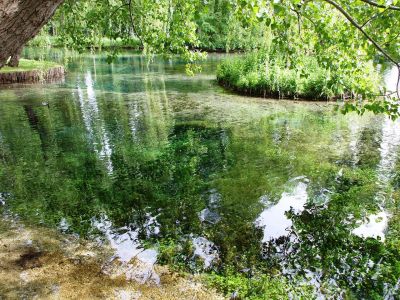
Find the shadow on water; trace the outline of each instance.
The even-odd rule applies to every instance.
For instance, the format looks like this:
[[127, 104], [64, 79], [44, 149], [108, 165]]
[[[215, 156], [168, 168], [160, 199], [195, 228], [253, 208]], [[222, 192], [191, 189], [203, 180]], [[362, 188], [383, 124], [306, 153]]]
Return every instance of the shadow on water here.
[[[69, 71], [65, 83], [2, 90], [0, 108], [0, 182], [1, 200], [9, 211], [30, 222], [56, 227], [60, 230], [109, 243], [115, 251], [115, 259], [127, 264], [135, 257], [151, 266], [157, 261], [180, 264], [193, 271], [204, 269], [222, 272], [227, 269], [244, 270], [249, 273], [282, 274], [293, 280], [300, 278], [313, 285], [319, 294], [354, 295], [363, 297], [372, 292], [381, 295], [394, 293], [398, 272], [393, 268], [400, 254], [383, 241], [389, 228], [394, 203], [398, 196], [392, 183], [398, 167], [399, 125], [380, 116], [340, 116], [328, 106], [313, 103], [299, 104], [248, 99], [224, 93], [214, 85], [211, 73], [220, 58], [214, 56], [208, 61], [203, 75], [188, 77], [184, 75], [182, 62], [157, 60], [149, 63], [140, 55], [125, 55], [109, 66], [101, 56], [84, 56], [71, 59], [68, 65]], [[150, 272], [148, 278], [157, 281], [157, 276]], [[378, 232], [374, 231], [373, 221], [380, 226]]]

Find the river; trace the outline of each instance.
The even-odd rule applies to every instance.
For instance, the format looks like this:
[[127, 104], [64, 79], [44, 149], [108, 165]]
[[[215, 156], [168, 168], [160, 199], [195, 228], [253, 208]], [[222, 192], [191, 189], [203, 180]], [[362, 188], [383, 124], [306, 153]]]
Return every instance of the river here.
[[[0, 87], [0, 198], [5, 212], [28, 223], [57, 229], [61, 232], [110, 245], [114, 252], [112, 259], [124, 264], [130, 280], [159, 283], [157, 272], [139, 273], [128, 267], [133, 258], [139, 259], [150, 270], [155, 263], [180, 264], [190, 272], [223, 272], [228, 268], [249, 275], [263, 273], [278, 275], [302, 285], [312, 285], [316, 297], [344, 297], [350, 294], [363, 297], [373, 292], [389, 299], [396, 293], [397, 273], [390, 268], [396, 263], [382, 256], [393, 251], [385, 245], [398, 240], [397, 226], [392, 224], [396, 218], [400, 137], [400, 123], [379, 115], [344, 115], [334, 110], [334, 104], [325, 102], [310, 102], [249, 98], [232, 94], [217, 85], [214, 73], [222, 55], [209, 55], [201, 73], [193, 77], [185, 75], [183, 62], [156, 57], [151, 63], [144, 56], [124, 53], [113, 64], [107, 64], [105, 55], [89, 54], [73, 56], [67, 59], [57, 52], [49, 52], [46, 56], [66, 63], [67, 74], [64, 82], [19, 86]], [[27, 50], [26, 55], [36, 57], [37, 51]]]

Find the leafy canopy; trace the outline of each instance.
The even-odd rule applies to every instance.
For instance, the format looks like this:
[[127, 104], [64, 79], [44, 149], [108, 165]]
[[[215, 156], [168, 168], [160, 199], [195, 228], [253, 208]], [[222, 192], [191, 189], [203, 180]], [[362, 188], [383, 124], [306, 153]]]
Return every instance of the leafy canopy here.
[[[99, 38], [107, 37], [111, 42], [111, 46], [121, 39], [129, 46], [139, 43], [145, 54], [162, 53], [166, 55], [181, 54], [188, 63], [188, 72], [192, 73], [198, 70], [196, 62], [206, 56], [199, 49], [228, 51], [232, 49], [240, 50], [269, 49], [274, 44], [273, 50], [286, 57], [288, 66], [300, 65], [303, 55], [314, 56], [323, 68], [334, 70], [345, 77], [354, 76], [359, 77], [364, 61], [372, 61], [376, 64], [387, 64], [394, 65], [400, 69], [400, 8], [397, 4], [398, 0], [272, 0], [101, 0], [95, 2], [87, 0], [74, 1], [69, 0], [60, 8], [51, 25], [57, 29], [57, 36], [63, 44], [81, 51], [96, 43]], [[109, 60], [116, 56], [118, 47], [111, 47]], [[400, 97], [399, 92], [390, 94], [386, 91], [381, 91], [382, 95]], [[345, 108], [363, 113], [360, 107], [353, 106]], [[380, 102], [376, 106], [378, 111], [383, 107]]]

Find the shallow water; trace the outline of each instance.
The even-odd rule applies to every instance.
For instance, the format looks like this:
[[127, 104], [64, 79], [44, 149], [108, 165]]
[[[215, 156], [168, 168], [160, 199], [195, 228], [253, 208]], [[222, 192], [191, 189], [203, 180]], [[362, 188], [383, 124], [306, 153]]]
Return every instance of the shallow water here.
[[[67, 63], [67, 75], [64, 82], [51, 84], [1, 87], [0, 95], [0, 206], [4, 201], [7, 212], [30, 222], [57, 228], [61, 231], [108, 243], [115, 249], [115, 258], [127, 264], [135, 256], [151, 269], [156, 260], [163, 262], [165, 246], [175, 245], [175, 254], [189, 270], [221, 270], [228, 266], [262, 272], [277, 272], [291, 278], [303, 277], [315, 286], [321, 286], [326, 282], [342, 291], [350, 289], [360, 296], [372, 285], [383, 295], [396, 285], [395, 277], [381, 281], [373, 279], [383, 262], [366, 243], [380, 246], [389, 230], [394, 207], [395, 181], [400, 143], [399, 123], [380, 116], [341, 115], [333, 110], [333, 105], [325, 102], [296, 102], [241, 97], [228, 93], [216, 85], [213, 74], [221, 56], [210, 55], [201, 74], [194, 77], [185, 76], [183, 62], [158, 58], [151, 62], [139, 55], [124, 54], [114, 63], [108, 66], [105, 56], [89, 54], [70, 58]], [[37, 56], [35, 51], [27, 51], [27, 56]], [[52, 58], [63, 59], [50, 52]], [[369, 268], [371, 260], [375, 267]]]

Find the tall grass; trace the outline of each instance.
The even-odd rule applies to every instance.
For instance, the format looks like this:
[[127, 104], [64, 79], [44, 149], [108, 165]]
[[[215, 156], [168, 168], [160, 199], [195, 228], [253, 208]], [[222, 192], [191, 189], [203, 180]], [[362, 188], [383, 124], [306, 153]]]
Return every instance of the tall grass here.
[[295, 98], [321, 100], [331, 99], [339, 97], [356, 97], [358, 94], [367, 97], [377, 93], [380, 80], [371, 62], [366, 62], [362, 67], [362, 73], [357, 70], [348, 70], [345, 72], [321, 67], [316, 58], [312, 57], [302, 57], [290, 66], [283, 58], [278, 56], [272, 57], [262, 52], [256, 52], [223, 61], [219, 66], [217, 72], [217, 79], [220, 84], [239, 93], [254, 96], [297, 99]]

